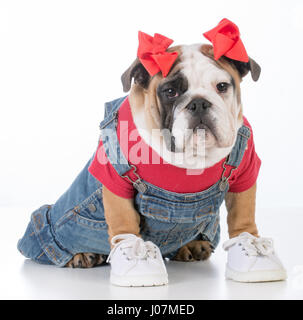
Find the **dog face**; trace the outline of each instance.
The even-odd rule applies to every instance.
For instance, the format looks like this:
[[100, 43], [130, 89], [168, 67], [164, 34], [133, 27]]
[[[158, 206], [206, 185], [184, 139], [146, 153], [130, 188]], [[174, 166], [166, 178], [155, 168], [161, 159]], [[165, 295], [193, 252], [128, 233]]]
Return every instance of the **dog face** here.
[[[224, 57], [214, 61], [212, 46], [197, 44], [170, 48], [169, 51], [178, 51], [178, 58], [168, 75], [165, 79], [159, 74], [151, 78], [138, 60], [122, 76], [123, 85], [126, 90], [130, 87], [131, 78], [135, 79], [135, 84], [131, 92], [133, 104], [138, 104], [138, 111], [142, 105], [145, 115], [149, 120], [150, 125], [142, 125], [148, 128], [160, 128], [168, 151], [176, 153], [187, 153], [199, 157], [198, 146], [204, 143], [205, 151], [202, 156], [208, 158], [208, 166], [220, 160], [230, 152], [235, 142], [238, 130], [242, 124], [242, 110], [240, 90], [240, 84], [242, 77], [250, 71], [254, 80], [258, 79], [260, 72], [260, 68], [251, 58], [249, 63], [238, 62]], [[198, 135], [199, 129], [203, 129], [204, 135]]]
[[189, 145], [190, 139], [194, 139], [193, 147], [195, 148], [197, 144], [202, 143], [196, 135], [197, 129], [205, 129], [205, 144], [206, 148], [227, 148], [232, 146], [234, 142], [237, 130], [241, 124], [241, 119], [239, 116], [241, 109], [241, 105], [237, 99], [237, 91], [236, 84], [239, 80], [235, 73], [232, 75], [225, 69], [221, 67], [213, 60], [202, 53], [200, 45], [182, 46], [182, 53], [180, 57], [179, 70], [160, 82], [156, 92], [160, 100], [161, 120], [162, 129], [169, 129], [165, 132], [171, 132], [172, 144], [166, 139], [167, 146], [174, 152], [184, 152], [185, 145]]

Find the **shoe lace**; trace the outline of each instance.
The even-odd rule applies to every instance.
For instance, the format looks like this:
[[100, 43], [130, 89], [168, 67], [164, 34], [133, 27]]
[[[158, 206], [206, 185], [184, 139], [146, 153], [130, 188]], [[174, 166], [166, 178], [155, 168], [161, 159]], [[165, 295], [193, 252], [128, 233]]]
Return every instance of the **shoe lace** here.
[[[144, 259], [151, 258], [156, 259], [157, 251], [157, 247], [150, 241], [146, 241], [132, 234], [123, 234], [112, 237], [111, 243], [115, 247], [111, 251], [106, 262], [110, 262], [111, 258], [115, 251], [119, 249], [122, 250], [127, 257], [128, 260], [136, 259], [141, 260], [139, 259]], [[124, 250], [128, 248], [130, 250]]]
[[248, 233], [243, 233], [239, 235], [239, 236], [226, 241], [223, 245], [223, 250], [227, 250], [232, 246], [236, 244], [242, 246], [242, 250], [244, 250], [248, 256], [256, 256], [261, 254], [261, 255], [265, 256], [269, 255], [274, 252], [273, 247], [273, 240], [270, 238], [266, 238], [262, 237], [258, 238]]

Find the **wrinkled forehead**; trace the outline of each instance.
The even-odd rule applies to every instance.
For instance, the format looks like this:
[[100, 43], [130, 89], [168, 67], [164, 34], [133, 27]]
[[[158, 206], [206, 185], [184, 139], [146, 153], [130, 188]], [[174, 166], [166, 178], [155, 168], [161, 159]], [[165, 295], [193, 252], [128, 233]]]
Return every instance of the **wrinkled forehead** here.
[[189, 88], [196, 88], [205, 85], [213, 83], [224, 82], [232, 82], [233, 78], [231, 74], [225, 69], [219, 65], [212, 59], [203, 54], [201, 50], [201, 44], [195, 44], [193, 45], [185, 45], [180, 48], [180, 55], [179, 66], [180, 70], [188, 80]]

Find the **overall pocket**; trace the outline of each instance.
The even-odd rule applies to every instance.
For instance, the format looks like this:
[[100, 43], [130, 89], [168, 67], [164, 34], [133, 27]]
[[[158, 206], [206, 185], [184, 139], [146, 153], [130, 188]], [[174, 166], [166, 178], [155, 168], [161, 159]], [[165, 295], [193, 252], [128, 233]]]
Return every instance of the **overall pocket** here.
[[173, 201], [166, 199], [161, 198], [151, 195], [139, 194], [138, 196], [137, 203], [139, 211], [141, 214], [149, 218], [154, 219], [165, 222], [180, 223], [194, 223], [203, 221], [207, 216], [215, 214], [214, 200], [211, 198], [201, 200], [184, 202], [182, 201]]
[[141, 215], [141, 232], [144, 239], [149, 240], [158, 245], [162, 253], [165, 254], [175, 251], [187, 243], [197, 238], [208, 226], [212, 220], [216, 218], [216, 214], [214, 204], [214, 196], [207, 199], [192, 201], [185, 202], [181, 201], [173, 201], [157, 197], [153, 195], [139, 194], [138, 196], [137, 203], [138, 209]]
[[204, 230], [212, 219], [208, 216], [201, 221], [193, 223], [182, 223], [164, 222], [142, 216], [143, 224], [142, 222], [141, 235], [145, 241], [151, 241], [157, 245], [160, 249], [163, 255], [165, 254], [173, 252], [180, 248], [187, 243], [197, 238]]
[[108, 233], [107, 231], [108, 227], [104, 215], [104, 208], [101, 200], [96, 197], [90, 197], [89, 199], [64, 214], [61, 219], [58, 220], [54, 227], [54, 231], [59, 242], [70, 252], [74, 254], [82, 252], [88, 252], [105, 254], [109, 254], [110, 250], [110, 246], [108, 242]]

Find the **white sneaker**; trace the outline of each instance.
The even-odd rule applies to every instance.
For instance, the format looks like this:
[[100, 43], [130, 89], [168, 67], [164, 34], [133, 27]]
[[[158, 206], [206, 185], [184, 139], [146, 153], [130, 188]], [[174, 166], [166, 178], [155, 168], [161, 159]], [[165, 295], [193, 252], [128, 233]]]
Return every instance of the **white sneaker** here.
[[287, 277], [286, 271], [281, 262], [275, 253], [273, 247], [273, 243], [272, 239], [266, 238], [258, 238], [246, 232], [242, 232], [239, 236], [226, 241], [223, 245], [224, 250], [228, 251], [228, 260], [225, 274], [226, 278], [241, 282], [257, 282], [272, 281], [285, 280]]
[[150, 241], [146, 241], [132, 234], [121, 234], [113, 237], [111, 240], [113, 247], [107, 260], [111, 265], [110, 282], [115, 285], [122, 286], [156, 286], [168, 284], [168, 277], [165, 265], [162, 256], [158, 247]]

